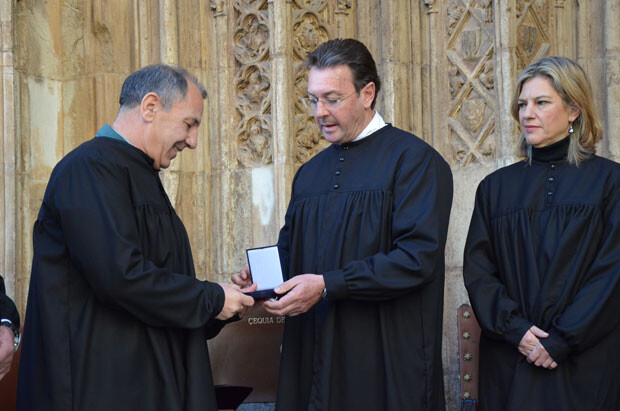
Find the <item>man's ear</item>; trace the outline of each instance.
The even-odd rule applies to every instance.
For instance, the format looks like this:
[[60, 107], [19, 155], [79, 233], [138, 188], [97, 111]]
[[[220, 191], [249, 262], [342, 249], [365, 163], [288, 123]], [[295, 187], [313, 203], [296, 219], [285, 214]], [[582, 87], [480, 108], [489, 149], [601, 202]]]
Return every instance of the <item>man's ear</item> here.
[[375, 84], [374, 82], [370, 82], [364, 86], [361, 91], [361, 97], [365, 108], [370, 108], [374, 99], [375, 95]]
[[162, 110], [163, 105], [162, 105], [160, 97], [154, 92], [150, 92], [145, 95], [142, 100], [141, 105], [141, 115], [145, 121], [149, 122], [153, 121], [158, 110]]

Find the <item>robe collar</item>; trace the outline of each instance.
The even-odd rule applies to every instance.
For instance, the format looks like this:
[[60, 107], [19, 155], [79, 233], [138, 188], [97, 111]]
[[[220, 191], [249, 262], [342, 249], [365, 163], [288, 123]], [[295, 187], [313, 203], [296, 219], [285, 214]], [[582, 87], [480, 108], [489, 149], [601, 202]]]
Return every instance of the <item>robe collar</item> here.
[[365, 128], [353, 141], [358, 141], [370, 135], [376, 131], [384, 127], [386, 124], [380, 114], [375, 110], [375, 114], [370, 122]]
[[374, 140], [377, 136], [381, 135], [384, 131], [389, 129], [391, 126], [391, 124], [386, 122], [384, 126], [376, 130], [370, 134], [361, 139], [341, 144], [332, 144], [331, 146], [338, 150], [343, 150], [343, 149], [347, 150], [354, 147], [364, 144], [365, 142]]
[[122, 141], [129, 144], [129, 143], [123, 136], [113, 129], [110, 125], [106, 124], [104, 124], [99, 130], [96, 135], [95, 137], [106, 137], [121, 141]]
[[540, 162], [555, 162], [566, 161], [570, 142], [570, 136], [568, 136], [563, 139], [557, 142], [545, 147], [540, 148], [532, 147], [532, 160]]
[[98, 131], [95, 138], [99, 138], [104, 137], [126, 143], [127, 146], [134, 150], [146, 160], [150, 168], [156, 173], [159, 171], [152, 167], [154, 160], [141, 150], [134, 146], [120, 134], [113, 129], [110, 125], [104, 124]]

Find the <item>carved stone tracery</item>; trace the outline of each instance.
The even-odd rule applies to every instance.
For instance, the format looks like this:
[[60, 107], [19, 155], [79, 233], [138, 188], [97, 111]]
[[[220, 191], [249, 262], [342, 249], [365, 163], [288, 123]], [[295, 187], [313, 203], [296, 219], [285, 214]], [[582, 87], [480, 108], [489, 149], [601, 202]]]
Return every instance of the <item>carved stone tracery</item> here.
[[550, 31], [549, 22], [552, 5], [550, 0], [517, 0], [516, 27], [517, 25], [517, 41], [515, 52], [518, 72], [530, 64], [531, 62], [548, 54], [550, 47]]
[[483, 69], [480, 74], [479, 79], [484, 86], [490, 91], [494, 89], [495, 84], [495, 64], [493, 59], [489, 59], [485, 64]]
[[[295, 81], [295, 122], [296, 126], [295, 137], [294, 157], [297, 164], [302, 164], [327, 145], [315, 123], [312, 112], [301, 103], [301, 99], [307, 95], [307, 78], [308, 72], [303, 63], [306, 56], [313, 51], [322, 43], [330, 39], [325, 16], [327, 9], [327, 0], [308, 1], [296, 0], [293, 3], [293, 28], [294, 38], [293, 42], [295, 65], [294, 63]], [[337, 9], [342, 11], [351, 9], [351, 2], [338, 1]]]
[[348, 15], [350, 13], [349, 11], [352, 7], [352, 0], [338, 0], [337, 8], [336, 9], [335, 13]]
[[271, 68], [269, 45], [268, 10], [266, 0], [253, 1], [249, 0], [236, 0], [233, 6], [236, 18], [234, 36], [234, 54], [237, 67], [234, 83], [236, 94], [235, 106], [238, 119], [238, 125], [235, 132], [238, 151], [238, 159], [241, 164], [247, 167], [259, 166], [271, 163], [273, 159], [271, 123], [271, 82], [269, 75]]
[[215, 17], [218, 17], [226, 14], [224, 10], [225, 4], [224, 0], [211, 0], [209, 1], [210, 5], [210, 8], [213, 12]]
[[465, 83], [466, 79], [463, 75], [455, 65], [450, 65], [449, 71], [450, 93], [452, 97], [455, 97]]
[[495, 155], [495, 137], [494, 132], [497, 113], [494, 103], [496, 94], [494, 72], [495, 47], [492, 6], [492, 0], [473, 0], [467, 1], [451, 0], [447, 12], [447, 24], [446, 28], [449, 38], [447, 46], [446, 56], [449, 62], [448, 77], [452, 100], [448, 112], [448, 121], [451, 138], [452, 161], [461, 167], [475, 162], [485, 164], [493, 160]]
[[464, 10], [461, 4], [460, 0], [450, 0], [447, 12], [447, 29], [448, 35], [452, 34], [455, 28], [456, 24], [460, 19], [462, 15]]

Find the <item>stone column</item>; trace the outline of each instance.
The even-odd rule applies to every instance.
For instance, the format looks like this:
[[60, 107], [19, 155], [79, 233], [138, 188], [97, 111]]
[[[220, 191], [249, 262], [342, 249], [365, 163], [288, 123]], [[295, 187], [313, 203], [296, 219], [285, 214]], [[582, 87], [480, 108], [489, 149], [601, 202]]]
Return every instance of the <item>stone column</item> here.
[[[605, 0], [597, 1], [579, 2], [576, 24], [577, 50], [576, 61], [582, 66], [590, 80], [592, 86], [596, 108], [602, 119], [604, 115], [607, 90], [604, 53], [605, 53], [605, 33], [604, 33], [607, 9], [604, 5]], [[608, 143], [604, 141], [596, 147], [598, 153], [604, 156], [609, 156]], [[594, 25], [593, 22], [599, 22]]]
[[[272, 62], [272, 78], [280, 80], [272, 83], [273, 91], [273, 106], [272, 110], [273, 128], [273, 188], [274, 214], [271, 222], [272, 228], [264, 240], [276, 241], [279, 229], [284, 223], [284, 218], [290, 196], [290, 186], [295, 170], [293, 163], [293, 153], [295, 128], [294, 123], [294, 111], [290, 109], [298, 102], [300, 97], [295, 94], [292, 62], [289, 54], [293, 47], [293, 39], [289, 32], [292, 18], [292, 9], [286, 0], [272, 0], [270, 4], [271, 16], [271, 27], [274, 55]], [[267, 191], [262, 195], [269, 195]]]
[[604, 137], [607, 142], [607, 149], [610, 158], [616, 161], [620, 161], [620, 30], [617, 23], [620, 22], [620, 2], [617, 0], [606, 0], [604, 8], [605, 10], [604, 22], [605, 32], [604, 36], [605, 40], [604, 50], [605, 96], [604, 100], [605, 110], [601, 110], [601, 114], [604, 119]]
[[177, 0], [159, 0], [160, 32], [160, 48], [161, 62], [164, 63], [174, 65], [178, 64], [178, 50], [179, 46], [177, 18]]
[[2, 235], [0, 239], [0, 251], [2, 272], [8, 295], [17, 301], [18, 306], [23, 305], [23, 299], [17, 287], [16, 262], [16, 180], [16, 115], [15, 98], [16, 90], [14, 64], [14, 34], [13, 1], [1, 1], [0, 6], [0, 65], [1, 69], [0, 94], [0, 130], [2, 130], [2, 149], [0, 153], [0, 162], [3, 166], [0, 175], [0, 224]]

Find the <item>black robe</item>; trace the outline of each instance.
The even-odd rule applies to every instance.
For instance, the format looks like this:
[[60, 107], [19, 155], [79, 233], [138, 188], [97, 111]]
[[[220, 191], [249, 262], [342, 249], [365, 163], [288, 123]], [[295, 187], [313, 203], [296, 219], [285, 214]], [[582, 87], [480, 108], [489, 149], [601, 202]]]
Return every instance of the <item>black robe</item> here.
[[13, 301], [6, 295], [6, 291], [4, 281], [0, 275], [0, 319], [9, 319], [16, 328], [20, 329], [20, 321], [19, 314], [15, 305]]
[[277, 410], [444, 410], [444, 402], [441, 351], [444, 280], [444, 251], [452, 197], [452, 176], [449, 166], [432, 147], [411, 134], [388, 125], [358, 142], [330, 146], [299, 169], [293, 183], [292, 195], [278, 244], [288, 278], [305, 273], [324, 274], [328, 300], [322, 300], [304, 315], [286, 318], [279, 379]]
[[19, 372], [17, 409], [26, 411], [143, 410], [216, 410], [216, 404], [206, 340], [221, 328], [221, 322], [212, 319], [223, 308], [224, 294], [220, 285], [196, 280], [189, 241], [184, 226], [172, 207], [149, 157], [129, 144], [110, 138], [98, 137], [81, 145], [60, 161], [51, 175], [34, 229], [34, 254]]
[[[620, 410], [620, 164], [596, 156], [575, 167], [566, 162], [568, 138], [545, 148], [533, 150], [532, 166], [520, 162], [501, 169], [486, 177], [479, 186], [465, 250], [464, 279], [475, 313], [483, 331], [480, 343], [480, 410], [598, 410], [605, 411]], [[554, 371], [530, 364], [517, 348], [522, 337], [533, 324], [551, 334], [540, 342], [559, 365]]]

